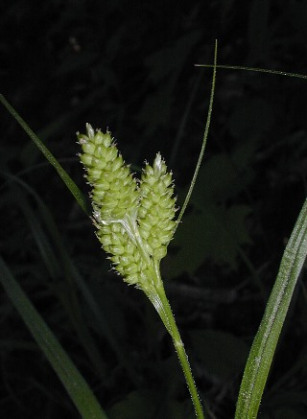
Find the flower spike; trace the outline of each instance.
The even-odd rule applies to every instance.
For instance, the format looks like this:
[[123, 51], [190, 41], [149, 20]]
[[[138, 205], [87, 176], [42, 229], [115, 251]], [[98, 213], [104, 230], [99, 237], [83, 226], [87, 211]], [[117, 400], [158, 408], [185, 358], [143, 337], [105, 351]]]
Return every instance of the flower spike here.
[[160, 260], [167, 254], [167, 247], [174, 234], [177, 223], [174, 219], [176, 211], [172, 173], [167, 171], [167, 165], [158, 152], [152, 166], [146, 163], [140, 182], [136, 180], [120, 154], [109, 132], [103, 133], [99, 130], [95, 132], [91, 126], [87, 124], [87, 135], [77, 135], [83, 152], [80, 157], [87, 173], [86, 177], [92, 188], [91, 194], [94, 223], [97, 229], [96, 234], [102, 246], [107, 253], [115, 268], [127, 283], [135, 286], [143, 291], [152, 303], [172, 338], [177, 353], [191, 394], [198, 419], [204, 418], [200, 401], [185, 350], [169, 303], [166, 296], [160, 273]]
[[152, 167], [148, 163], [143, 171], [140, 188], [141, 199], [138, 213], [139, 217], [139, 225], [140, 233], [150, 255], [158, 260], [162, 259], [167, 254], [167, 247], [173, 236], [176, 224], [174, 217], [176, 211], [175, 204], [175, 198], [173, 197], [174, 189], [172, 177], [171, 173], [167, 172], [167, 168], [165, 162], [162, 158], [160, 153], [157, 154]]
[[166, 164], [158, 152], [152, 166], [148, 164], [144, 168], [140, 185], [136, 180], [120, 154], [109, 132], [104, 133], [99, 130], [95, 132], [91, 125], [86, 125], [87, 134], [78, 134], [78, 139], [82, 149], [80, 159], [85, 167], [87, 179], [92, 188], [91, 195], [94, 223], [97, 229], [96, 234], [104, 250], [109, 254], [115, 268], [123, 277], [127, 283], [136, 285], [146, 291], [152, 286], [152, 272], [156, 265], [166, 254], [168, 245], [173, 236], [176, 224], [174, 220], [175, 210], [175, 200], [173, 196], [173, 187], [172, 174], [168, 173]]

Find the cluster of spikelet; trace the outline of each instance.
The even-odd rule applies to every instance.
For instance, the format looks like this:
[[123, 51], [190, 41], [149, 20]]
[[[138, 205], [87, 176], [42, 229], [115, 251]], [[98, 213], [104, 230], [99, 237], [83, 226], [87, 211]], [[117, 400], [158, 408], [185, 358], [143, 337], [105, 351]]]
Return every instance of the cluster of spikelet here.
[[80, 158], [86, 170], [86, 177], [92, 189], [91, 195], [94, 223], [97, 229], [96, 234], [103, 248], [110, 256], [115, 268], [123, 277], [127, 283], [136, 285], [146, 291], [151, 279], [155, 263], [159, 263], [166, 254], [168, 245], [172, 238], [176, 227], [176, 222], [174, 218], [176, 212], [172, 174], [168, 172], [164, 161], [158, 152], [152, 166], [146, 163], [139, 181], [133, 176], [128, 165], [126, 165], [109, 132], [104, 133], [99, 130], [95, 132], [91, 126], [87, 124], [87, 134], [78, 134], [78, 139], [82, 149]]

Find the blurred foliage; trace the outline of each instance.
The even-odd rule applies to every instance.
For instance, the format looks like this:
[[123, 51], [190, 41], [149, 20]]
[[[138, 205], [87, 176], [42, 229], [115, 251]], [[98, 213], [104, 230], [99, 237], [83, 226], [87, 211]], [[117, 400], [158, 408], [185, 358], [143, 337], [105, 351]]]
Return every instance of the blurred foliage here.
[[[211, 71], [193, 67], [194, 63], [212, 63], [214, 38], [219, 40], [218, 63], [261, 67], [305, 73], [307, 10], [304, 0], [213, 0], [209, 2], [130, 2], [126, 0], [102, 1], [52, 1], [41, 3], [17, 0], [1, 3], [0, 79], [2, 92], [49, 148], [80, 187], [87, 193], [78, 159], [75, 131], [84, 129], [85, 121], [113, 132], [127, 161], [133, 162], [136, 172], [145, 158], [150, 160], [159, 149], [175, 174], [179, 205], [183, 199], [193, 172], [200, 146], [209, 96]], [[269, 75], [220, 70], [218, 74], [212, 126], [203, 168], [185, 218], [179, 228], [163, 267], [166, 285], [202, 396], [211, 410], [207, 417], [228, 418], [233, 415], [244, 359], [262, 315], [266, 299], [276, 275], [282, 252], [306, 193], [307, 146], [306, 81]], [[93, 229], [56, 174], [11, 117], [2, 108], [1, 117], [0, 167], [2, 177], [0, 208], [1, 230], [1, 253], [26, 292], [88, 381], [111, 418], [147, 418], [176, 419], [193, 417], [192, 408], [171, 343], [154, 311], [140, 292], [126, 286], [110, 269], [93, 233]], [[53, 372], [4, 293], [0, 305], [1, 319], [0, 353], [1, 357], [0, 410], [3, 417], [77, 417], [74, 409]], [[261, 409], [262, 418], [306, 417], [307, 368], [304, 337], [307, 331], [306, 291], [301, 281], [284, 331]], [[31, 190], [51, 212], [49, 219]], [[17, 189], [12, 174], [23, 182]]]

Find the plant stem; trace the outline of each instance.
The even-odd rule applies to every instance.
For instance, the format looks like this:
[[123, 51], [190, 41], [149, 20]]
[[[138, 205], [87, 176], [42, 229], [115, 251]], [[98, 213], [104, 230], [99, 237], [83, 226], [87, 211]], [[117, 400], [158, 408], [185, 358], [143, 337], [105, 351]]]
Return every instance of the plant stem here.
[[163, 322], [171, 337], [182, 369], [184, 374], [187, 386], [191, 396], [195, 411], [196, 417], [199, 419], [203, 419], [205, 418], [201, 402], [193, 376], [186, 352], [169, 302], [166, 295], [160, 273], [159, 263], [155, 263], [155, 276], [154, 280], [155, 284], [155, 292], [147, 294], [148, 297], [153, 304]]
[[213, 106], [213, 102], [215, 90], [216, 75], [217, 61], [217, 39], [215, 42], [213, 73], [210, 97], [206, 123], [203, 138], [201, 149], [198, 158], [193, 176], [191, 182], [190, 186], [181, 209], [177, 221], [177, 228], [180, 223], [190, 200], [198, 175], [203, 159], [209, 133], [212, 112]]

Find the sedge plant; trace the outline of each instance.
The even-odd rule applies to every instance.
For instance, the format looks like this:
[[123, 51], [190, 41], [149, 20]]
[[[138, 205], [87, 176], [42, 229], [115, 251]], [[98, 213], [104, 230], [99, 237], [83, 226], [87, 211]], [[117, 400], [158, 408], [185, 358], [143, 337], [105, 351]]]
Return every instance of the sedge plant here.
[[194, 187], [203, 157], [210, 125], [216, 77], [217, 41], [215, 45], [214, 66], [208, 115], [201, 149], [191, 184], [184, 203], [177, 220], [175, 220], [176, 204], [172, 172], [168, 170], [165, 162], [158, 151], [152, 165], [146, 162], [140, 180], [135, 177], [121, 155], [109, 131], [104, 133], [100, 130], [95, 131], [90, 124], [86, 124], [86, 134], [77, 134], [78, 140], [82, 150], [80, 157], [86, 171], [86, 177], [91, 187], [90, 195], [93, 209], [93, 221], [96, 228], [96, 235], [103, 249], [107, 252], [115, 270], [127, 284], [133, 285], [144, 293], [153, 305], [172, 339], [191, 397], [197, 418], [204, 419], [205, 417], [199, 395], [184, 346], [169, 302], [166, 295], [160, 271], [160, 263], [167, 253], [167, 248], [185, 211]]
[[78, 139], [82, 149], [80, 159], [86, 170], [86, 176], [91, 188], [91, 198], [93, 209], [93, 218], [97, 236], [103, 248], [109, 255], [115, 270], [119, 273], [127, 284], [132, 285], [143, 291], [155, 308], [171, 337], [183, 371], [192, 398], [197, 418], [204, 418], [202, 407], [181, 337], [176, 324], [169, 302], [166, 296], [160, 272], [160, 262], [167, 252], [167, 247], [173, 237], [177, 223], [174, 219], [176, 211], [176, 201], [174, 197], [174, 186], [172, 176], [160, 154], [157, 154], [152, 165], [146, 163], [139, 182], [132, 174], [128, 165], [126, 165], [109, 132], [94, 131], [91, 125], [87, 124], [87, 134], [78, 134]]
[[[78, 134], [78, 139], [81, 149], [80, 159], [84, 166], [88, 182], [91, 186], [92, 217], [98, 239], [110, 259], [114, 269], [128, 285], [132, 285], [144, 292], [155, 308], [171, 337], [181, 365], [192, 398], [197, 418], [204, 418], [203, 409], [180, 334], [177, 327], [170, 305], [165, 293], [160, 271], [160, 263], [167, 253], [167, 248], [181, 220], [194, 186], [203, 156], [210, 123], [215, 81], [215, 72], [217, 67], [267, 72], [298, 78], [307, 78], [307, 76], [277, 71], [238, 67], [216, 66], [216, 47], [214, 72], [209, 109], [202, 147], [188, 194], [177, 219], [175, 217], [177, 209], [172, 174], [159, 152], [152, 164], [146, 163], [139, 180], [133, 174], [120, 153], [110, 133], [94, 129], [87, 123], [85, 134]], [[287, 244], [273, 289], [268, 301], [264, 315], [253, 344], [246, 364], [238, 398], [235, 419], [256, 419], [260, 403], [279, 338], [297, 282], [307, 254], [307, 201], [305, 201]], [[90, 419], [95, 418], [107, 418], [88, 386], [67, 355], [14, 279], [6, 264], [0, 258], [1, 282], [29, 329], [61, 380], [82, 417]], [[79, 189], [55, 158], [1, 94], [0, 101], [28, 134], [65, 183], [82, 209], [87, 212], [85, 200]]]

